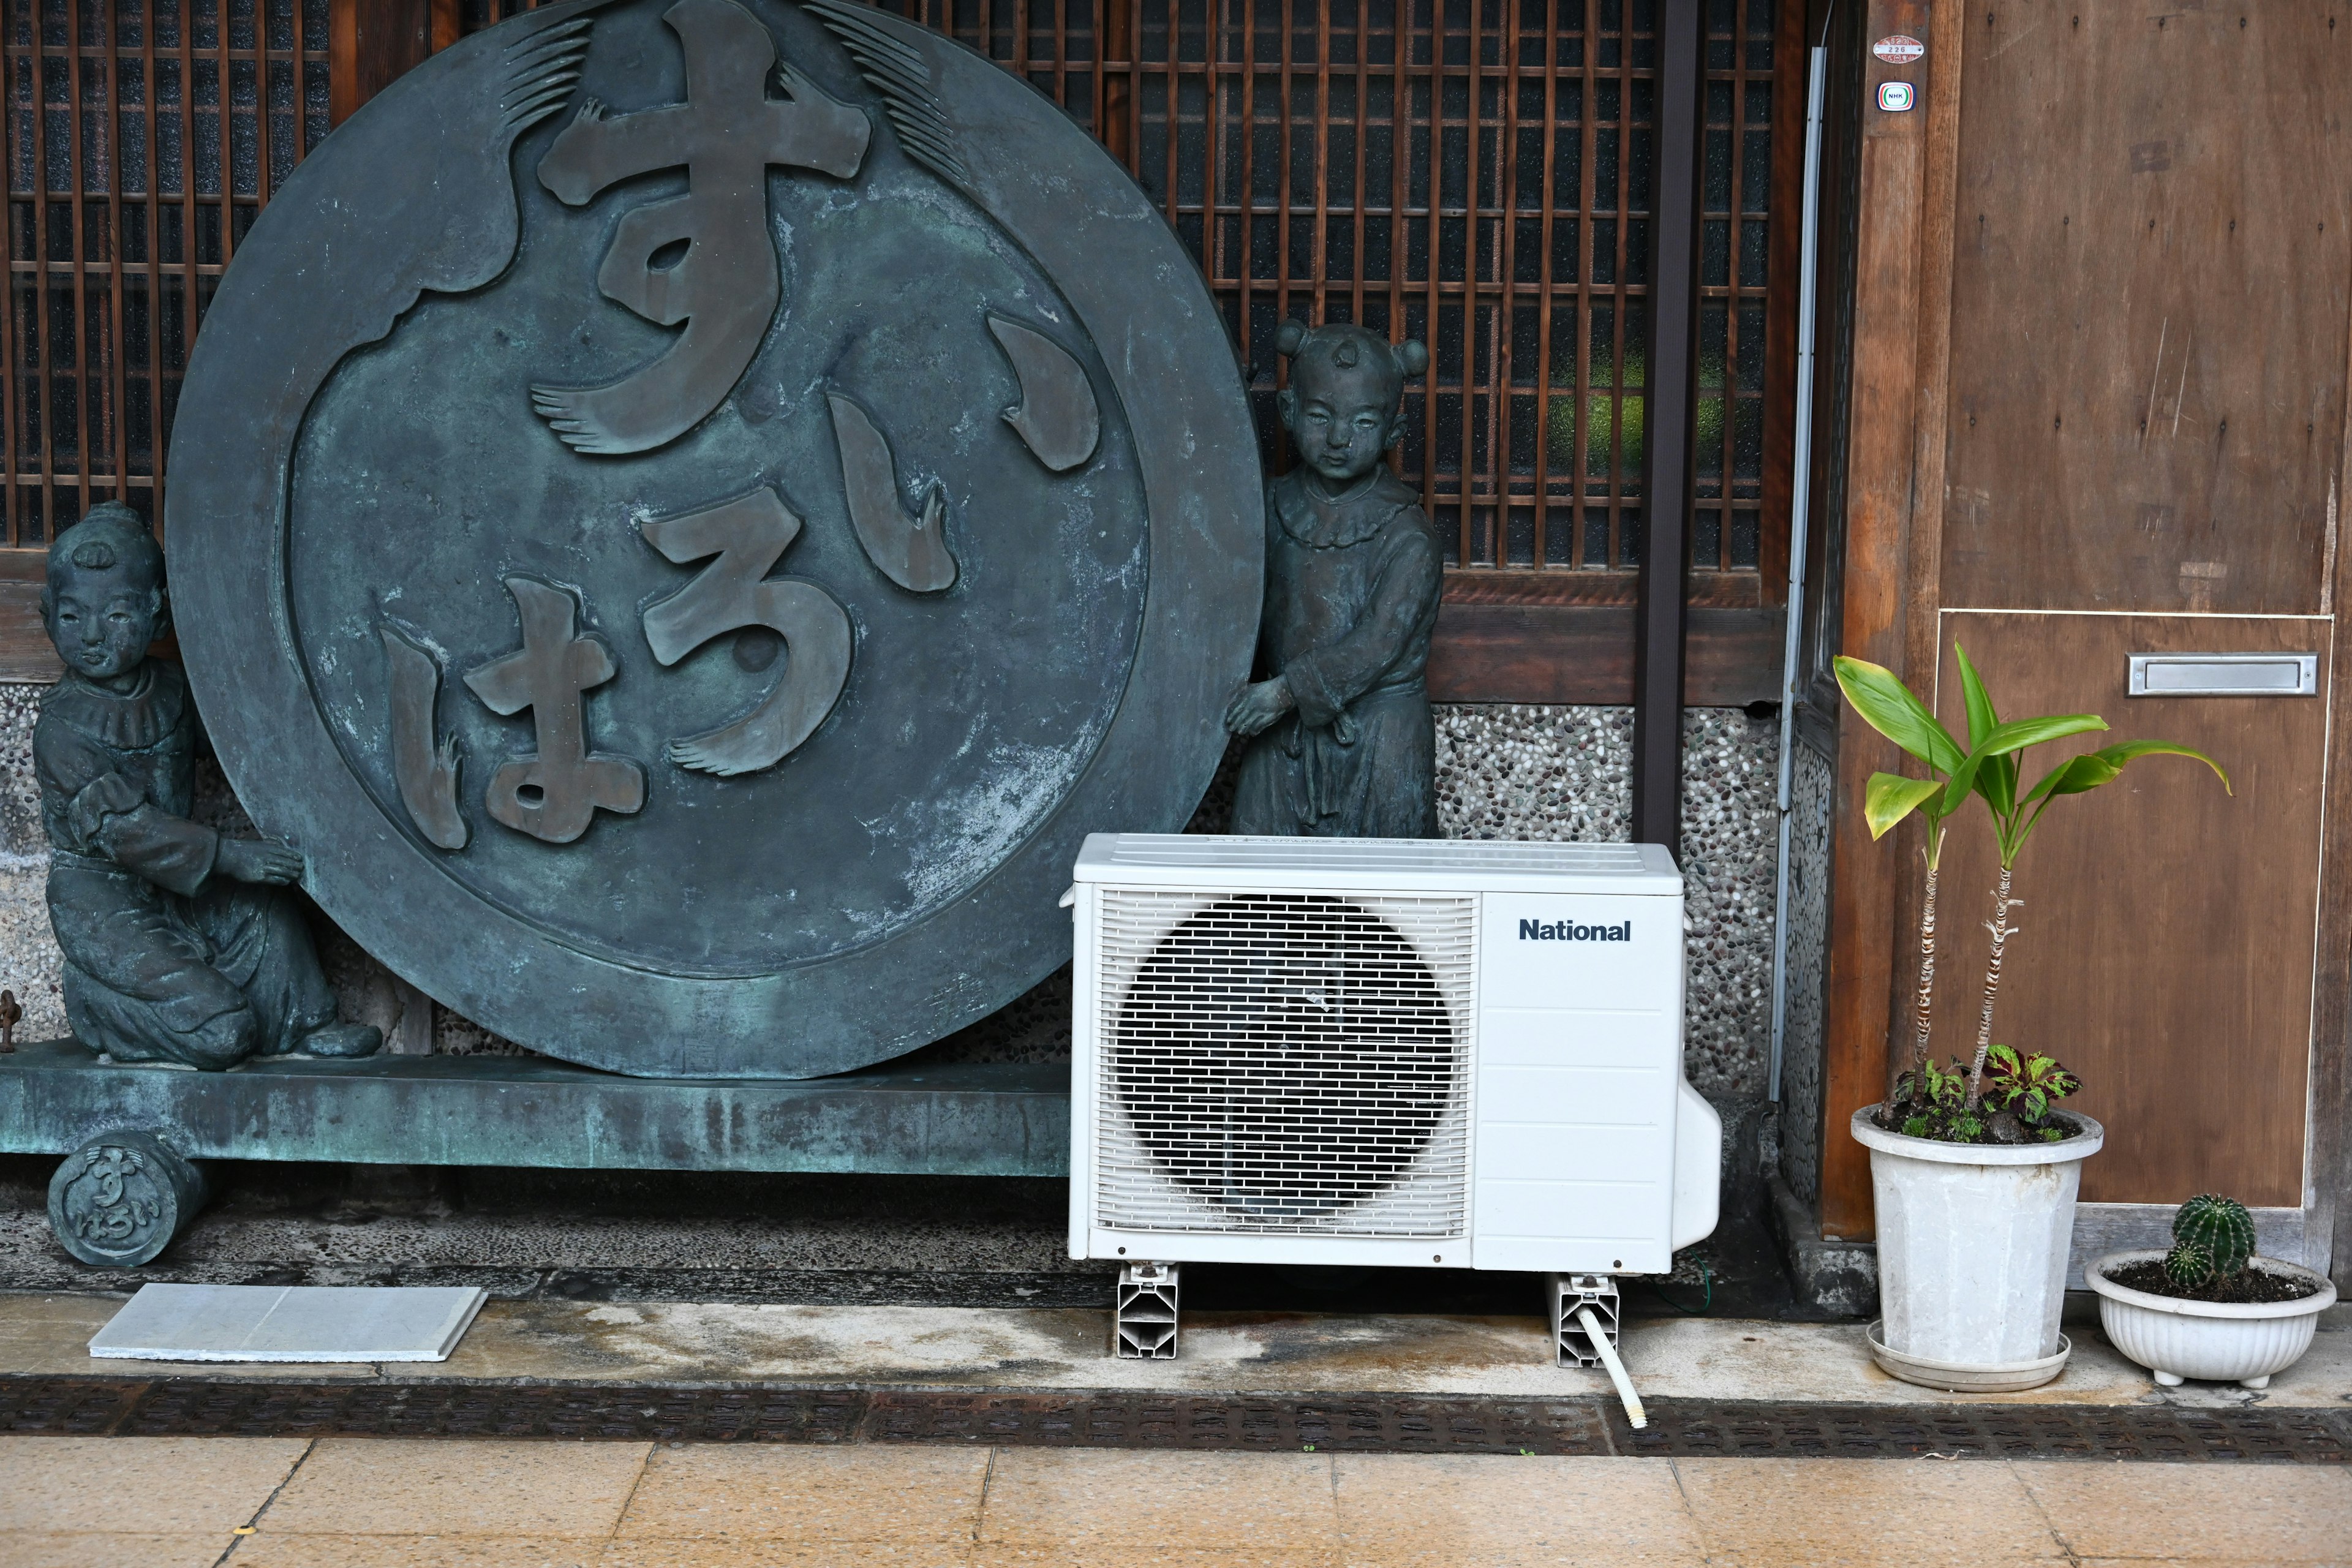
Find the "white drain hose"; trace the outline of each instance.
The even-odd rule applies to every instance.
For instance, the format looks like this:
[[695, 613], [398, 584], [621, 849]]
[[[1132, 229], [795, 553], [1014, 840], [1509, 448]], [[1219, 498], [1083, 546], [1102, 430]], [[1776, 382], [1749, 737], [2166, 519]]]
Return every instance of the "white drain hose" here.
[[1646, 1427], [1646, 1418], [1642, 1403], [1614, 1347], [1591, 1306], [1579, 1307], [1577, 1313], [1623, 1404], [1632, 1427], [1641, 1429]]

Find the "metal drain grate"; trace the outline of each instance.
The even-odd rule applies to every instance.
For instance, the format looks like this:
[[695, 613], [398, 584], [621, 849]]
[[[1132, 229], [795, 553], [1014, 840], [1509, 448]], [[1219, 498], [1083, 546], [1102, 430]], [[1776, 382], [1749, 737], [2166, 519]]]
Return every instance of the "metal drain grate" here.
[[1598, 1406], [1586, 1401], [1517, 1401], [1393, 1397], [1297, 1399], [1257, 1399], [1108, 1394], [961, 1395], [927, 1393], [876, 1393], [860, 1436], [869, 1441], [978, 1442], [1010, 1445], [1221, 1450], [1500, 1453], [1605, 1455], [1611, 1450]]
[[2352, 1463], [2352, 1412], [2291, 1408], [2192, 1409], [2166, 1406], [1886, 1406], [1713, 1402], [1660, 1399], [1647, 1402], [1650, 1426], [1634, 1433], [1618, 1415], [1612, 1423], [1617, 1451], [1627, 1455], [1667, 1457], [1743, 1457], [1906, 1458], [1934, 1454], [1969, 1458], [1995, 1458]]
[[181, 1435], [598, 1439], [618, 1440], [842, 1442], [855, 1440], [865, 1396], [856, 1392], [774, 1389], [474, 1385], [262, 1386], [220, 1383], [188, 1384], [157, 1384], [140, 1399], [117, 1428], [118, 1435]]
[[0, 1377], [0, 1434], [80, 1436], [110, 1434], [147, 1384], [80, 1379], [37, 1379]]
[[2265, 1407], [2213, 1410], [2150, 1406], [1885, 1406], [1652, 1400], [1649, 1428], [1633, 1433], [1613, 1402], [1381, 1395], [1249, 1398], [1118, 1392], [1005, 1393], [791, 1388], [475, 1384], [442, 1383], [337, 1384], [0, 1377], [0, 1432], [32, 1435], [482, 1437], [694, 1442], [916, 1443], [1188, 1450], [1744, 1457], [2004, 1458], [2352, 1464], [2352, 1411]]

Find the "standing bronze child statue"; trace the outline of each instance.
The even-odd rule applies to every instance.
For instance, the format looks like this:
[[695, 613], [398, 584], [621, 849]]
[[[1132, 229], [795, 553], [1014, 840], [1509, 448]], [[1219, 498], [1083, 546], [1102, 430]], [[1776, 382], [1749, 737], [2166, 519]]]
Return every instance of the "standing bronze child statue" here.
[[83, 1045], [123, 1061], [163, 1061], [220, 1070], [257, 1053], [353, 1057], [373, 1053], [382, 1038], [373, 1026], [338, 1025], [335, 999], [321, 973], [300, 907], [288, 889], [304, 872], [301, 853], [280, 843], [228, 839], [190, 819], [199, 725], [179, 665], [148, 657], [148, 647], [168, 624], [162, 551], [139, 515], [120, 503], [103, 503], [51, 543], [41, 605], [45, 626], [66, 671], [43, 705], [32, 742], [45, 827], [53, 850], [47, 900], [63, 957], [63, 997], [69, 1025]]
[[1241, 766], [1232, 831], [1243, 835], [1436, 837], [1433, 723], [1424, 675], [1442, 585], [1441, 546], [1415, 493], [1381, 462], [1401, 434], [1403, 380], [1426, 369], [1429, 355], [1417, 341], [1396, 345], [1359, 326], [1283, 322], [1276, 346], [1292, 362], [1289, 385], [1277, 395], [1277, 410], [1303, 463], [1269, 485], [1265, 597], [1260, 633], [1260, 665], [1271, 677], [1241, 689], [1224, 718], [1234, 734], [1254, 737]]

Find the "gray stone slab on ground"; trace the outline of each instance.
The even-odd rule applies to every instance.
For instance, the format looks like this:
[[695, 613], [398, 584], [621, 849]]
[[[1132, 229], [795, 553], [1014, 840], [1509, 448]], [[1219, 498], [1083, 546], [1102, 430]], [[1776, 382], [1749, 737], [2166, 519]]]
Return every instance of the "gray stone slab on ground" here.
[[441, 1362], [448, 1358], [488, 1298], [476, 1288], [302, 1287], [147, 1284], [89, 1342], [90, 1355], [97, 1358], [208, 1362], [325, 1363], [333, 1362]]

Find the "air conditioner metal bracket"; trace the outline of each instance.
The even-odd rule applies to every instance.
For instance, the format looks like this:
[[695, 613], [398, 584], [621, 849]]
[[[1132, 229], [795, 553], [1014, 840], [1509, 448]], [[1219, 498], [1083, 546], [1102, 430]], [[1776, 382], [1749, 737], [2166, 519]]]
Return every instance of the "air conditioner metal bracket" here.
[[1559, 1367], [1596, 1368], [1604, 1365], [1604, 1359], [1578, 1314], [1580, 1308], [1591, 1307], [1613, 1349], [1620, 1337], [1620, 1296], [1616, 1281], [1612, 1276], [1591, 1274], [1552, 1274], [1546, 1277], [1557, 1363]]
[[1113, 1331], [1113, 1352], [1117, 1359], [1175, 1359], [1178, 1354], [1180, 1265], [1147, 1262], [1124, 1264], [1118, 1281]]

